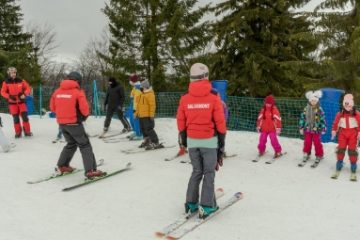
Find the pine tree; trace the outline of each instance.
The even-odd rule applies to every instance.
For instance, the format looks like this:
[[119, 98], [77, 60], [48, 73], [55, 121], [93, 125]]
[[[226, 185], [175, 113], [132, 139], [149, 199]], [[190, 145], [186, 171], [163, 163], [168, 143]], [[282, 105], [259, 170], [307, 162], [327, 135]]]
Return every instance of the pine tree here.
[[40, 71], [39, 66], [37, 63], [36, 52], [34, 52], [33, 44], [31, 43], [31, 39], [32, 35], [29, 33], [23, 32], [22, 27], [20, 23], [22, 19], [22, 15], [20, 6], [16, 4], [16, 0], [0, 0], [0, 50], [8, 57], [7, 66], [2, 66], [3, 73], [6, 73], [6, 68], [10, 66], [16, 67], [20, 76], [27, 79], [30, 83], [41, 81], [40, 76]]
[[16, 4], [16, 0], [0, 0], [0, 49], [11, 52], [18, 51], [29, 46], [31, 35], [22, 31], [22, 27], [20, 23], [22, 19], [22, 16], [20, 6]]
[[[321, 34], [322, 38], [322, 44], [324, 45], [322, 55], [324, 63], [329, 67], [328, 76], [328, 81], [334, 86], [345, 90], [354, 93], [358, 100], [360, 97], [360, 70], [359, 66], [360, 62], [360, 1], [344, 0], [326, 0], [317, 7], [316, 10], [327, 9], [331, 8], [335, 11], [331, 12], [327, 12], [319, 14], [322, 18], [319, 25], [322, 30]], [[344, 12], [344, 7], [352, 6], [351, 11]]]
[[300, 96], [304, 90], [303, 83], [312, 80], [314, 76], [312, 69], [315, 63], [312, 61], [310, 53], [317, 49], [317, 41], [305, 16], [290, 10], [300, 7], [310, 1], [292, 0], [250, 0], [246, 1], [228, 0], [216, 5], [213, 10], [220, 20], [214, 23], [215, 43], [219, 50], [211, 59], [212, 72], [214, 78], [230, 80], [230, 88], [232, 94], [258, 96], [264, 96], [270, 92], [279, 96]]
[[185, 72], [188, 76], [189, 60], [197, 52], [203, 49], [209, 38], [206, 33], [206, 22], [199, 24], [199, 22], [208, 9], [208, 5], [197, 10], [192, 10], [197, 1], [195, 0], [170, 0], [166, 1], [152, 0], [136, 0], [132, 1], [122, 0], [111, 0], [109, 4], [104, 8], [104, 12], [109, 19], [110, 32], [112, 36], [110, 43], [110, 51], [111, 57], [102, 56], [109, 62], [120, 77], [125, 76], [135, 71], [142, 72], [142, 75], [150, 81], [157, 91], [167, 89], [169, 82], [167, 76], [170, 68], [173, 70], [174, 75], [180, 75]]

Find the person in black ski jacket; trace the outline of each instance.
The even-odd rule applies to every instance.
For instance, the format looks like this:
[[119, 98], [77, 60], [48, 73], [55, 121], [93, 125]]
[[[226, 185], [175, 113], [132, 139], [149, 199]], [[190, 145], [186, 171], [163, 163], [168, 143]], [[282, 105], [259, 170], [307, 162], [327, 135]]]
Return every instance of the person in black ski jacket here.
[[122, 131], [123, 133], [131, 131], [131, 127], [129, 123], [125, 117], [124, 118], [123, 109], [123, 105], [125, 101], [125, 95], [123, 87], [117, 83], [116, 79], [114, 77], [110, 77], [109, 80], [109, 86], [104, 104], [105, 109], [107, 109], [106, 114], [106, 118], [104, 123], [104, 127], [103, 132], [107, 132], [110, 125], [111, 120], [113, 116], [114, 112], [116, 112], [120, 121], [121, 121], [124, 127]]

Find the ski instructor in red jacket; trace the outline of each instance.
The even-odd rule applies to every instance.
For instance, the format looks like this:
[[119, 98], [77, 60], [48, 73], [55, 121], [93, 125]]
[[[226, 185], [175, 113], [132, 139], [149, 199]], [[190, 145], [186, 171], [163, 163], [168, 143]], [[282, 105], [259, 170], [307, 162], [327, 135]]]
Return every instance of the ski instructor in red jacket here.
[[20, 117], [21, 115], [24, 133], [27, 138], [33, 135], [31, 132], [27, 109], [25, 101], [25, 97], [29, 95], [31, 90], [30, 87], [26, 81], [17, 77], [17, 71], [15, 67], [10, 67], [7, 72], [9, 76], [3, 83], [1, 90], [1, 95], [8, 100], [9, 109], [10, 113], [13, 117], [15, 133], [15, 138], [20, 138], [22, 134], [22, 129], [20, 121]]
[[[199, 218], [205, 218], [214, 212], [218, 210], [218, 208], [215, 197], [214, 183], [215, 177], [215, 168], [222, 165], [222, 160], [224, 153], [226, 128], [226, 124], [223, 107], [220, 97], [217, 93], [212, 92], [212, 87], [209, 81], [209, 71], [207, 66], [201, 63], [195, 63], [190, 70], [190, 81], [188, 93], [181, 97], [177, 113], [177, 124], [179, 132], [179, 140], [184, 147], [188, 147], [190, 157], [193, 169], [188, 185], [186, 197], [185, 209], [186, 213], [199, 211]], [[199, 187], [201, 180], [203, 180], [200, 201], [199, 206]]]
[[90, 179], [91, 179], [105, 175], [107, 174], [97, 169], [97, 165], [91, 144], [83, 126], [82, 122], [84, 122], [89, 115], [89, 106], [84, 91], [80, 89], [80, 84], [82, 80], [81, 74], [77, 72], [71, 72], [66, 79], [62, 80], [60, 86], [53, 94], [50, 101], [50, 107], [51, 111], [56, 113], [57, 121], [62, 131], [67, 144], [63, 149], [60, 155], [57, 165], [58, 166], [57, 171], [61, 174], [70, 173], [75, 169], [69, 165], [78, 147], [79, 147], [82, 156], [85, 172], [85, 176]]

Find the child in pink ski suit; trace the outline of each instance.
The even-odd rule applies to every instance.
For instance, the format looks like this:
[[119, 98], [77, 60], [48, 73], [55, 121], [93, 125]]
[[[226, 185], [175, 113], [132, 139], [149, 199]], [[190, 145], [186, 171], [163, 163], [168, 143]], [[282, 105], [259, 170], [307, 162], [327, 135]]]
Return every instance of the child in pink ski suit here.
[[282, 154], [282, 149], [277, 137], [281, 132], [282, 125], [281, 120], [280, 114], [278, 109], [275, 105], [275, 101], [273, 95], [269, 95], [265, 98], [264, 105], [259, 114], [257, 120], [257, 130], [260, 134], [259, 145], [258, 143], [259, 156], [262, 156], [265, 152], [268, 135], [270, 138], [271, 144], [275, 152], [274, 158], [280, 157]]
[[316, 163], [320, 162], [323, 158], [324, 153], [323, 148], [321, 141], [321, 134], [326, 132], [326, 126], [325, 115], [323, 110], [319, 104], [319, 100], [323, 93], [319, 90], [314, 92], [309, 90], [305, 95], [309, 102], [308, 103], [304, 110], [301, 114], [299, 122], [299, 131], [301, 135], [304, 135], [303, 158], [303, 162], [309, 160], [311, 152], [312, 144], [314, 144], [316, 160], [315, 158]]

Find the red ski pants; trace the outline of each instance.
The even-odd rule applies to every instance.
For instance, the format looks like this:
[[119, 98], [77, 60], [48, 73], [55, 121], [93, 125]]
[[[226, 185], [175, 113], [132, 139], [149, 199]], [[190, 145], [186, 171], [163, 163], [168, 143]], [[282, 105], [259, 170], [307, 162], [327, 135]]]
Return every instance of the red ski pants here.
[[28, 133], [31, 131], [28, 117], [27, 108], [25, 103], [21, 103], [17, 104], [9, 104], [9, 111], [10, 113], [13, 117], [14, 127], [16, 134], [22, 133], [21, 132], [22, 130], [20, 120], [20, 116], [21, 116], [23, 124], [24, 132]]
[[312, 144], [314, 144], [315, 152], [315, 156], [318, 157], [323, 157], [324, 153], [323, 150], [323, 146], [321, 142], [320, 133], [316, 133], [306, 132], [304, 134], [304, 143], [303, 152], [309, 154], [311, 153]]
[[341, 162], [344, 158], [346, 149], [348, 149], [348, 153], [350, 162], [352, 163], [356, 163], [357, 161], [358, 156], [357, 147], [358, 141], [357, 137], [358, 135], [358, 131], [354, 128], [350, 129], [341, 129], [339, 132], [338, 137], [337, 156], [337, 160]]

